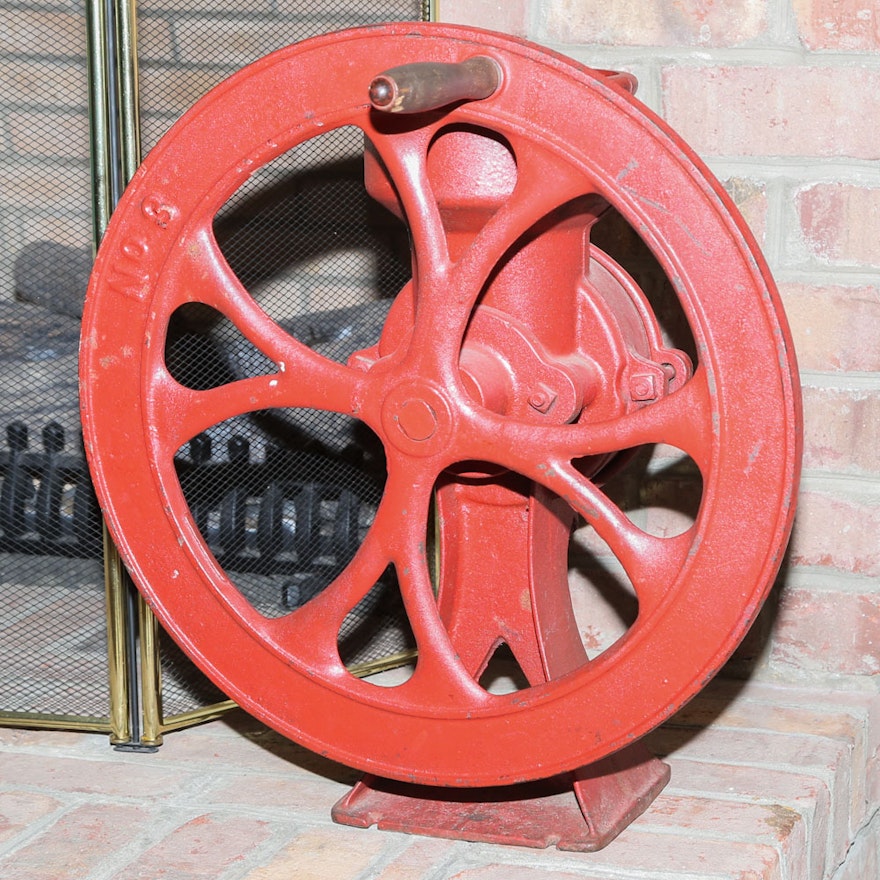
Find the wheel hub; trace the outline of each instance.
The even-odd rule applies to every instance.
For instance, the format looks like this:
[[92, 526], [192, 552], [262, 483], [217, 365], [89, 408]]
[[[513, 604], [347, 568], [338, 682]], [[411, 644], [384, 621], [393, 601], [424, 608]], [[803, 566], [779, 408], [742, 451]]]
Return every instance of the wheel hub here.
[[436, 387], [418, 382], [404, 382], [392, 389], [381, 402], [381, 419], [385, 437], [401, 452], [419, 457], [438, 453], [444, 449], [451, 439], [454, 424], [452, 407], [446, 394]]

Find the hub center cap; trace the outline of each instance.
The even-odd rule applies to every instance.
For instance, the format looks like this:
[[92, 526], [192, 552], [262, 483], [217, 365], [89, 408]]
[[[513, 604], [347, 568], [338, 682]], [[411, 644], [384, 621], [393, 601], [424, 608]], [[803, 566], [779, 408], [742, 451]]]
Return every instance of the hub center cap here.
[[417, 382], [406, 382], [392, 389], [383, 402], [382, 421], [387, 440], [399, 450], [411, 455], [422, 456], [432, 455], [443, 449], [451, 438], [454, 420], [452, 408], [445, 393], [433, 386]]
[[407, 438], [413, 441], [422, 442], [427, 440], [436, 433], [438, 425], [436, 413], [429, 403], [419, 398], [414, 398], [402, 403], [397, 409], [396, 417], [398, 426]]

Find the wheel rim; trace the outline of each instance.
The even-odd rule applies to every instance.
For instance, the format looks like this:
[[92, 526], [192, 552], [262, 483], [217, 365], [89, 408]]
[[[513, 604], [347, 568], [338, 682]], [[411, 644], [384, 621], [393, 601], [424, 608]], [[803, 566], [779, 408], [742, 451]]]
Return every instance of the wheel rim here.
[[[451, 785], [487, 785], [547, 776], [600, 758], [653, 728], [691, 697], [728, 657], [757, 613], [778, 568], [790, 528], [800, 455], [800, 414], [791, 343], [770, 276], [729, 200], [685, 145], [624, 92], [575, 63], [506, 37], [446, 26], [405, 25], [351, 31], [298, 44], [256, 63], [208, 94], [149, 155], [118, 208], [99, 253], [86, 307], [81, 366], [85, 440], [108, 524], [134, 578], [163, 623], [206, 672], [238, 702], [284, 734], [350, 765], [399, 779]], [[612, 202], [649, 245], [674, 285], [696, 341], [700, 366], [684, 386], [656, 403], [606, 421], [541, 428], [465, 404], [456, 364], [467, 321], [484, 282], [511, 243], [563, 202], [592, 190]], [[423, 547], [436, 478], [448, 465], [475, 458], [496, 462], [565, 499], [608, 543], [637, 589], [640, 619], [614, 647], [572, 673], [511, 697], [488, 696], [461, 663], [439, 615]], [[287, 336], [249, 297], [226, 264], [210, 229], [214, 215], [253, 170], [312, 135], [344, 125], [359, 125], [382, 156], [403, 204], [414, 242], [419, 308], [409, 342], [369, 373], [329, 361]], [[388, 481], [369, 533], [348, 567], [324, 593], [287, 617], [268, 621], [243, 600], [209, 551], [188, 509], [172, 462], [177, 448], [224, 418], [258, 409], [293, 406], [353, 414], [382, 438], [389, 461]], [[519, 170], [516, 190], [455, 265], [425, 177], [426, 150], [434, 134], [455, 121], [501, 133], [513, 146]], [[656, 538], [635, 527], [571, 461], [661, 441], [676, 446], [696, 461], [705, 482], [696, 525], [675, 538]], [[393, 65], [423, 59], [457, 62], [478, 52], [491, 55], [504, 69], [504, 85], [491, 99], [460, 106], [403, 136], [372, 116], [364, 99], [372, 76]], [[392, 562], [396, 567], [420, 654], [415, 674], [401, 687], [381, 690], [348, 674], [334, 649], [339, 622]], [[200, 392], [172, 380], [161, 353], [170, 314], [188, 300], [209, 304], [229, 318], [279, 370]], [[431, 416], [403, 415], [410, 431], [395, 429], [410, 400], [430, 401]], [[540, 81], [542, 101], [537, 105], [517, 83]]]

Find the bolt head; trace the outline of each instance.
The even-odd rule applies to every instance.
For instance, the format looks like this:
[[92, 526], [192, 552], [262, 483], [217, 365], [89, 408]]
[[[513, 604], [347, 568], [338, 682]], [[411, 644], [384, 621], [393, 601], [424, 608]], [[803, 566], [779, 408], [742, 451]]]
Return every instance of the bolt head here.
[[650, 373], [640, 373], [631, 375], [629, 382], [629, 389], [631, 398], [635, 401], [647, 401], [654, 400], [658, 397], [656, 377]]
[[545, 388], [538, 388], [531, 393], [528, 398], [528, 403], [530, 407], [539, 412], [546, 413], [550, 410], [557, 399], [557, 395], [552, 390]]

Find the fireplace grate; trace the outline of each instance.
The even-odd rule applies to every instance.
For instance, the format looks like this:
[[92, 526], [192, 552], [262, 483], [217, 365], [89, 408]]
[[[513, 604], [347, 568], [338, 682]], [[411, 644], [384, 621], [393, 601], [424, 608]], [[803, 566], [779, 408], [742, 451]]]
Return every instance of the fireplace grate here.
[[67, 452], [65, 430], [58, 422], [48, 422], [41, 432], [42, 450], [31, 449], [27, 423], [15, 421], [6, 427], [6, 449], [0, 453], [0, 552], [86, 558], [100, 558], [102, 551], [102, 533], [100, 512], [83, 456]]

